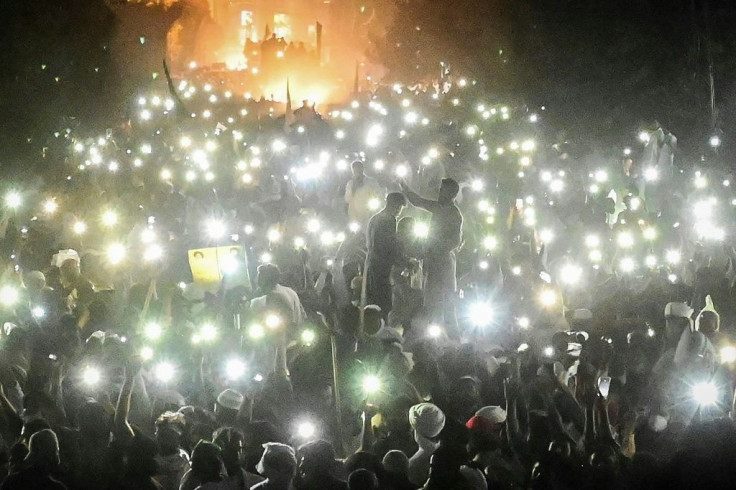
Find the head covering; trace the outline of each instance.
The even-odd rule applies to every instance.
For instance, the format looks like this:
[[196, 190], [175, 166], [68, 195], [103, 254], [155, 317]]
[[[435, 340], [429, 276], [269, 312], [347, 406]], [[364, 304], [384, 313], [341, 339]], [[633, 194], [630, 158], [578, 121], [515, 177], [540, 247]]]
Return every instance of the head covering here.
[[671, 302], [666, 305], [664, 313], [665, 317], [669, 317], [690, 318], [694, 311], [687, 303], [683, 302]]
[[667, 418], [659, 414], [655, 414], [650, 416], [648, 420], [648, 425], [649, 429], [655, 432], [662, 432], [667, 428], [668, 424]]
[[244, 400], [244, 396], [238, 392], [230, 388], [228, 388], [220, 393], [217, 398], [217, 403], [223, 407], [228, 409], [235, 410], [239, 410]]
[[419, 434], [429, 439], [437, 437], [444, 427], [445, 423], [445, 414], [435, 405], [431, 403], [421, 403], [411, 407], [409, 411], [409, 421], [412, 428]]
[[259, 474], [265, 474], [265, 467], [281, 470], [287, 466], [296, 467], [297, 463], [294, 449], [290, 446], [280, 443], [270, 442], [262, 445], [264, 452], [259, 462], [257, 463], [256, 468]]
[[407, 475], [409, 467], [409, 459], [401, 450], [390, 450], [385, 455], [382, 461], [382, 465], [385, 471], [389, 473], [401, 475]]
[[505, 410], [499, 406], [485, 406], [478, 410], [475, 414], [476, 416], [485, 418], [494, 424], [500, 424], [506, 422], [507, 414]]
[[716, 326], [715, 330], [719, 332], [720, 324], [720, 316], [715, 309], [711, 296], [707, 295], [705, 299], [705, 306], [698, 314], [695, 320], [695, 325], [694, 327], [695, 331], [699, 331], [700, 327], [700, 319], [704, 312], [710, 312], [715, 315], [716, 319]]

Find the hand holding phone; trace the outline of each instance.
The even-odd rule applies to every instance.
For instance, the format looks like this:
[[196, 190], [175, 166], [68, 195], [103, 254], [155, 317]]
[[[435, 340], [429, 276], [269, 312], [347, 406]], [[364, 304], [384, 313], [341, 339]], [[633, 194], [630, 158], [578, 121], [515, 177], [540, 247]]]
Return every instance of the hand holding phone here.
[[600, 393], [604, 399], [608, 399], [610, 389], [611, 377], [609, 376], [603, 376], [598, 379], [598, 389]]

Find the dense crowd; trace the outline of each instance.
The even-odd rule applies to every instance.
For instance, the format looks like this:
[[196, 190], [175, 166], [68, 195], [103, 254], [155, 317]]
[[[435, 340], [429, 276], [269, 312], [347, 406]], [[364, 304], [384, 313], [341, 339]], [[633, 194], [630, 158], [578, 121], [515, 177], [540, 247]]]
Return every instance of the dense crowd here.
[[310, 103], [286, 115], [274, 104], [185, 80], [170, 81], [170, 90], [136, 97], [127, 116], [96, 135], [65, 127], [50, 138], [48, 155], [64, 154], [43, 180], [4, 182], [0, 291], [0, 460], [7, 473], [0, 489], [300, 489], [687, 488], [725, 488], [736, 483], [736, 430], [733, 425], [735, 344], [730, 339], [735, 310], [736, 249], [731, 246], [736, 199], [727, 172], [704, 160], [692, 165], [676, 158], [676, 137], [659, 127], [641, 131], [634, 146], [586, 155], [567, 142], [553, 139], [540, 111], [494, 103], [468, 79], [431, 86], [384, 86], [319, 114]]

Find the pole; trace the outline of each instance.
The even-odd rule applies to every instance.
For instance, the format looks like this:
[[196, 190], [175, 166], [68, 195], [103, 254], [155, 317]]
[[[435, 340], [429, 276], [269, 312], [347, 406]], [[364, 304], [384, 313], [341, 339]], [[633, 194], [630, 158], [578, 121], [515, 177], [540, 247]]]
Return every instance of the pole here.
[[333, 394], [335, 401], [335, 418], [336, 424], [337, 446], [338, 454], [343, 455], [344, 451], [342, 435], [342, 425], [341, 400], [339, 387], [338, 364], [337, 341], [335, 331], [332, 329], [330, 334], [331, 346], [332, 368], [333, 374]]

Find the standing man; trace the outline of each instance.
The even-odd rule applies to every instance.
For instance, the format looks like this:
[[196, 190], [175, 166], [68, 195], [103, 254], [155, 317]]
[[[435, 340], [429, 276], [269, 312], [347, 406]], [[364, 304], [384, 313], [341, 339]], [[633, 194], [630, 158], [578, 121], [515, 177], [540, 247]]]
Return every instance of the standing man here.
[[345, 201], [348, 206], [348, 216], [351, 221], [359, 223], [362, 226], [366, 224], [371, 216], [375, 213], [378, 207], [371, 208], [371, 201], [375, 199], [380, 199], [384, 196], [384, 191], [381, 185], [375, 179], [365, 175], [363, 162], [356, 160], [351, 165], [352, 176], [346, 185], [345, 196]]
[[406, 205], [406, 199], [403, 194], [396, 192], [388, 194], [384, 209], [372, 217], [369, 222], [367, 232], [366, 288], [368, 304], [374, 304], [380, 307], [382, 316], [385, 320], [392, 307], [392, 292], [390, 278], [392, 265], [400, 265], [403, 261], [403, 255], [397, 235], [397, 218]]
[[432, 213], [429, 236], [425, 253], [425, 269], [427, 276], [425, 287], [424, 303], [429, 309], [431, 320], [442, 320], [444, 315], [445, 327], [452, 329], [456, 323], [454, 304], [454, 298], [457, 286], [456, 275], [456, 265], [455, 250], [461, 245], [463, 217], [454, 201], [459, 191], [459, 185], [454, 179], [446, 178], [441, 181], [437, 202], [422, 197], [411, 190], [404, 181], [400, 182], [402, 191], [412, 205], [426, 210]]

